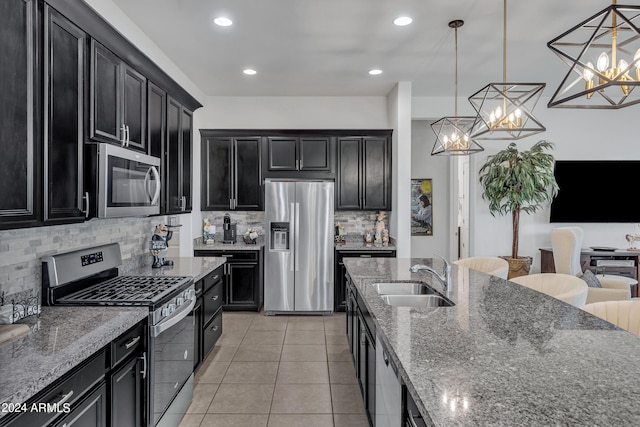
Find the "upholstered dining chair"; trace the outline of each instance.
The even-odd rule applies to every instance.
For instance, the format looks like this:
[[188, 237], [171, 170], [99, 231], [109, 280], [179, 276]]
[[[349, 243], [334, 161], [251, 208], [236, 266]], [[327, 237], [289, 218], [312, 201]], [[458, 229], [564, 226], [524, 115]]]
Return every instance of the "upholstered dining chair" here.
[[506, 260], [498, 257], [482, 256], [472, 257], [464, 258], [451, 262], [454, 264], [466, 267], [472, 270], [480, 271], [492, 275], [499, 277], [506, 280], [508, 275], [509, 265]]
[[553, 273], [539, 273], [521, 276], [510, 279], [510, 281], [527, 287], [546, 294], [568, 303], [577, 307], [585, 305], [587, 299], [588, 285], [582, 280], [572, 275]]
[[581, 309], [588, 312], [636, 335], [640, 337], [640, 299], [634, 299], [627, 301], [610, 301], [600, 302], [584, 305]]
[[[578, 277], [583, 277], [583, 273], [580, 258], [581, 249], [584, 233], [580, 227], [558, 227], [551, 231], [551, 235], [552, 249], [556, 273], [568, 274]], [[629, 300], [631, 297], [630, 287], [638, 282], [634, 279], [619, 276], [606, 274], [596, 276], [602, 286], [601, 288], [593, 287], [588, 287], [587, 304], [604, 301], [623, 300]]]

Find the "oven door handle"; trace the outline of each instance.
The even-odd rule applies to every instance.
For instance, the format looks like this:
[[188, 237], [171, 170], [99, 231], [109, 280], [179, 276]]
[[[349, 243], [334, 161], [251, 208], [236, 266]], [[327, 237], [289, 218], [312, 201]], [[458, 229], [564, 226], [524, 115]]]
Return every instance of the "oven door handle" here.
[[184, 304], [180, 306], [177, 310], [173, 312], [171, 316], [166, 318], [162, 321], [156, 325], [152, 326], [152, 335], [154, 338], [158, 336], [162, 333], [182, 320], [187, 317], [194, 307], [196, 303], [196, 298], [189, 300], [191, 301], [188, 305]]

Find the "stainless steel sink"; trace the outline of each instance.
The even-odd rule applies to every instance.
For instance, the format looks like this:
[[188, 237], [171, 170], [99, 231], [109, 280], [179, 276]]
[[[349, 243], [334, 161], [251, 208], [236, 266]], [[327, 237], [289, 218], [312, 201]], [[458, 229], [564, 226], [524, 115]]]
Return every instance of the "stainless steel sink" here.
[[448, 307], [456, 305], [451, 301], [436, 294], [421, 294], [419, 295], [382, 295], [382, 298], [385, 303], [392, 306], [400, 306], [421, 308], [440, 307]]
[[418, 282], [383, 282], [371, 284], [377, 292], [382, 295], [410, 295], [433, 294], [438, 294], [431, 287], [424, 283]]

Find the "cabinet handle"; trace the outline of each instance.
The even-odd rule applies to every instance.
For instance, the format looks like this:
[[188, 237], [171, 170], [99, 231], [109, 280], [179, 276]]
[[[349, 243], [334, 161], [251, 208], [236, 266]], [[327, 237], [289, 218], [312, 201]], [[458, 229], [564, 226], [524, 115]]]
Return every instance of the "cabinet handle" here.
[[407, 420], [408, 420], [411, 426], [412, 427], [418, 427], [416, 423], [413, 418], [414, 418], [413, 414], [411, 409], [408, 409], [408, 416]]
[[363, 331], [361, 334], [360, 344], [361, 343], [362, 345], [366, 345], [367, 343], [366, 335]]
[[60, 393], [61, 399], [52, 406], [55, 406], [60, 407], [64, 403], [69, 400], [74, 393], [73, 390], [71, 390], [66, 394], [62, 394], [62, 392]]
[[139, 336], [135, 337], [134, 336], [131, 340], [124, 344], [125, 349], [128, 350], [134, 346], [139, 342], [141, 337]]
[[142, 378], [145, 379], [147, 374], [147, 359], [146, 352], [144, 352], [141, 358], [143, 362], [143, 367], [141, 373], [142, 374]]
[[301, 158], [299, 162], [299, 169], [302, 170], [303, 168], [303, 159]]
[[89, 192], [85, 192], [85, 194], [83, 198], [84, 202], [84, 208], [85, 218], [88, 218], [89, 216], [89, 207], [90, 201], [89, 196]]
[[218, 330], [218, 325], [213, 325], [211, 329], [211, 330], [215, 332], [216, 331]]
[[362, 254], [360, 255], [359, 256], [359, 257], [364, 258], [371, 258], [372, 255], [368, 254]]
[[126, 128], [127, 147], [129, 147], [130, 141], [130, 132], [129, 125], [127, 125]]
[[298, 170], [300, 169], [300, 161], [296, 159], [295, 164], [295, 169]]
[[220, 275], [216, 275], [213, 277], [213, 281], [214, 281], [218, 280], [219, 276]]
[[233, 256], [233, 254], [222, 254], [221, 256], [225, 258], [232, 258]]
[[126, 147], [126, 128], [124, 124], [122, 124], [120, 129], [121, 133], [121, 145], [122, 147]]
[[214, 302], [215, 301], [219, 298], [219, 295], [216, 295], [211, 298]]

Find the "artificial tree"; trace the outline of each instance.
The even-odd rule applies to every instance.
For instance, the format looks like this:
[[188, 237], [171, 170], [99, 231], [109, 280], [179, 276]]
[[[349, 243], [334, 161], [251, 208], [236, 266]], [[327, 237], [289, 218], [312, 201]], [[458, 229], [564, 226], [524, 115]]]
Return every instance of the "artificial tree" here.
[[[511, 214], [513, 234], [511, 256], [513, 260], [521, 259], [518, 255], [519, 233], [519, 222], [521, 212], [529, 214], [540, 210], [544, 202], [550, 202], [557, 194], [558, 188], [554, 174], [554, 157], [547, 152], [553, 149], [553, 143], [543, 140], [534, 144], [529, 150], [519, 151], [515, 143], [510, 143], [508, 147], [489, 157], [479, 171], [479, 181], [483, 188], [482, 198], [489, 202], [489, 209], [492, 216]], [[530, 264], [525, 267], [527, 273]]]

